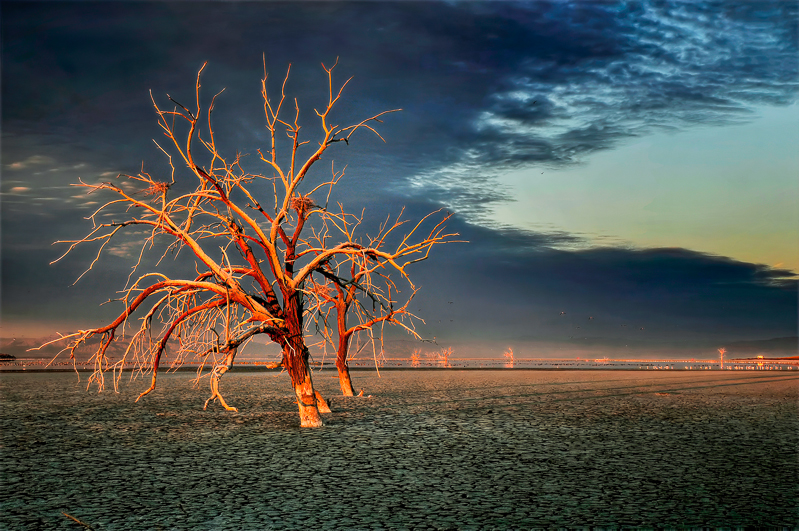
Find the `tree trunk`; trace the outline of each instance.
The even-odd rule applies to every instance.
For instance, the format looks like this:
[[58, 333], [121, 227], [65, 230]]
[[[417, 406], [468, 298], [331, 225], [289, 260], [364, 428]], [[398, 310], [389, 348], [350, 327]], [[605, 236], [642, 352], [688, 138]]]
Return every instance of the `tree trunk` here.
[[339, 338], [339, 345], [337, 355], [336, 366], [338, 370], [340, 386], [343, 394], [343, 396], [354, 396], [354, 392], [352, 384], [347, 360], [348, 350], [349, 335], [345, 334], [342, 336], [340, 333]]
[[349, 369], [346, 363], [340, 366], [337, 364], [339, 375], [340, 386], [343, 394], [343, 396], [354, 396], [354, 391], [351, 380]]
[[289, 333], [282, 337], [283, 357], [283, 363], [289, 373], [298, 403], [301, 427], [321, 427], [323, 424], [317, 404], [316, 392], [313, 386], [309, 364], [309, 353], [304, 341], [302, 326], [302, 311], [297, 292], [293, 292], [286, 298], [284, 323]]
[[323, 424], [317, 404], [316, 394], [312, 383], [311, 374], [308, 368], [307, 359], [305, 364], [304, 378], [299, 382], [292, 381], [297, 399], [299, 409], [300, 421], [301, 427], [321, 427]]

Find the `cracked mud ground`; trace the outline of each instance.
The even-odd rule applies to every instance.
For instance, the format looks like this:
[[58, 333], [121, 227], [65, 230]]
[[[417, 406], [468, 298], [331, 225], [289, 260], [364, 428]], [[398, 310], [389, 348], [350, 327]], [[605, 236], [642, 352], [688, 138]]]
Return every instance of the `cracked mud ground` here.
[[459, 371], [436, 371], [353, 372], [354, 383], [373, 398], [340, 398], [334, 372], [315, 372], [315, 385], [334, 402], [324, 428], [301, 430], [286, 374], [233, 372], [225, 376], [221, 388], [226, 399], [241, 410], [235, 414], [214, 406], [202, 412], [208, 385], [192, 388], [192, 373], [178, 373], [160, 378], [158, 389], [139, 403], [132, 402], [146, 382], [123, 383], [119, 393], [87, 391], [74, 373], [0, 374], [2, 405], [2, 505], [0, 529], [84, 529], [61, 513], [67, 513], [97, 530], [163, 530], [408, 529], [665, 528], [759, 526], [796, 528], [799, 524], [799, 373], [792, 371], [659, 372], [611, 371]]

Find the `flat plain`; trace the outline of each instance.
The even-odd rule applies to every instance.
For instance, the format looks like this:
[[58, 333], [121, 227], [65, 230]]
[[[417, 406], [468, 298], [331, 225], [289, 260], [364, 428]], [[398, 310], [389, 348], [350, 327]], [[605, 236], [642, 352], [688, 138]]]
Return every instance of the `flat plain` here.
[[158, 389], [137, 404], [133, 399], [147, 384], [141, 380], [122, 383], [119, 393], [86, 391], [86, 376], [69, 373], [0, 374], [2, 405], [2, 529], [86, 529], [62, 513], [67, 513], [97, 531], [159, 529], [203, 530], [362, 529], [476, 529], [774, 527], [799, 528], [799, 373], [795, 371], [620, 371], [450, 370], [355, 371], [354, 383], [372, 397], [340, 398], [334, 371], [315, 372], [316, 387], [333, 402], [324, 429], [300, 429], [286, 374], [231, 371], [222, 381], [223, 395], [239, 412], [226, 412], [217, 403], [201, 410], [208, 393], [207, 380], [193, 387], [191, 372], [161, 376]]

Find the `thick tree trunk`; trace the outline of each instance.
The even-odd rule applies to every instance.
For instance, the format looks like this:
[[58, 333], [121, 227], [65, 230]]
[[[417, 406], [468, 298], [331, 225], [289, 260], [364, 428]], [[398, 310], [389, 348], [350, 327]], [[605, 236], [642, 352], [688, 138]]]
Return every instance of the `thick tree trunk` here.
[[344, 396], [354, 396], [354, 392], [349, 371], [347, 359], [348, 351], [349, 335], [345, 334], [342, 336], [340, 333], [339, 338], [339, 345], [337, 355], [336, 366], [338, 370], [340, 386]]
[[298, 403], [301, 427], [321, 427], [323, 424], [317, 404], [317, 397], [313, 384], [309, 364], [309, 353], [304, 341], [302, 326], [302, 309], [298, 300], [298, 294], [294, 292], [287, 297], [285, 309], [285, 323], [288, 333], [283, 337], [281, 342], [283, 349], [283, 363], [289, 373]]
[[354, 390], [352, 384], [348, 366], [345, 363], [342, 367], [337, 365], [339, 376], [340, 386], [344, 397], [345, 396], [354, 396]]
[[307, 363], [305, 363], [306, 368], [305, 373], [305, 377], [299, 382], [292, 382], [293, 384], [299, 408], [300, 421], [301, 427], [321, 427], [323, 424], [317, 404], [316, 394], [312, 383], [311, 374], [307, 367]]
[[301, 336], [295, 336], [286, 343], [283, 353], [284, 363], [290, 375], [297, 400], [299, 411], [301, 427], [319, 427], [323, 425], [317, 400], [317, 393], [314, 388], [310, 368], [308, 362], [309, 354]]

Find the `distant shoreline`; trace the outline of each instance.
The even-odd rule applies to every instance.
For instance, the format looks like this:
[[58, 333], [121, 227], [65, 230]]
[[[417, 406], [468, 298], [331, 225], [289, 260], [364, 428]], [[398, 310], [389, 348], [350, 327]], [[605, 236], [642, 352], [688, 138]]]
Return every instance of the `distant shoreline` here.
[[[488, 366], [415, 367], [400, 366], [380, 367], [378, 371], [405, 371], [409, 372], [442, 371], [602, 371], [637, 371], [644, 372], [663, 371], [692, 372], [703, 371], [726, 372], [736, 372], [742, 370], [799, 370], [799, 365], [795, 363], [773, 363], [766, 364], [754, 362], [748, 363], [736, 363], [722, 369], [717, 364], [698, 364], [700, 367], [681, 367], [667, 366], [661, 363], [642, 362], [636, 366], [600, 365], [566, 366], [516, 367]], [[21, 367], [12, 369], [8, 368], [0, 368], [0, 374], [39, 373], [94, 373], [94, 368], [35, 368]], [[246, 372], [279, 374], [281, 369], [274, 369], [261, 366], [251, 365], [249, 366], [235, 366], [230, 372]], [[164, 374], [179, 372], [189, 372], [194, 373], [198, 372], [198, 367], [184, 366], [176, 369], [161, 369], [159, 373]], [[350, 372], [376, 372], [375, 367], [350, 367]], [[322, 372], [337, 373], [336, 367], [326, 367], [322, 368], [312, 367], [314, 373]], [[122, 372], [129, 373], [139, 369], [125, 368]], [[205, 369], [202, 373], [209, 373], [212, 369]], [[148, 370], [143, 374], [149, 374]]]

